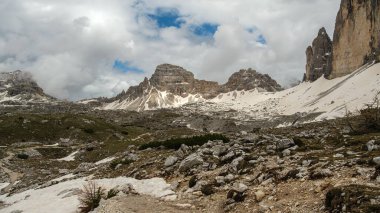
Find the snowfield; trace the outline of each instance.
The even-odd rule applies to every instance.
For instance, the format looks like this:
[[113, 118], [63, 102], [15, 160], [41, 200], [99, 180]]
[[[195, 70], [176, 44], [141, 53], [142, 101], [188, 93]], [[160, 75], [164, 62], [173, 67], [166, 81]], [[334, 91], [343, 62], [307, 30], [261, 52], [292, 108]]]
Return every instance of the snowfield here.
[[244, 118], [249, 119], [257, 119], [270, 118], [280, 115], [292, 115], [298, 113], [322, 113], [315, 120], [333, 119], [338, 117], [342, 117], [346, 114], [346, 110], [355, 112], [371, 102], [380, 89], [380, 64], [370, 64], [362, 67], [351, 74], [346, 76], [329, 80], [322, 77], [314, 82], [304, 82], [297, 86], [283, 91], [273, 93], [267, 92], [262, 92], [256, 89], [248, 91], [235, 91], [223, 94], [211, 100], [207, 100], [198, 95], [190, 95], [184, 98], [153, 89], [144, 93], [144, 96], [133, 100], [116, 101], [105, 105], [102, 109], [110, 110], [117, 109], [124, 109], [140, 111], [143, 110], [151, 110], [163, 108], [174, 108], [183, 107], [205, 112], [211, 112], [237, 110], [240, 115], [240, 119]]
[[292, 115], [298, 113], [312, 113], [321, 112], [322, 114], [317, 117], [316, 121], [327, 119], [332, 119], [345, 116], [346, 110], [354, 112], [366, 106], [366, 104], [371, 103], [376, 95], [380, 90], [380, 64], [363, 66], [352, 74], [346, 76], [330, 80], [328, 80], [323, 77], [314, 82], [304, 82], [297, 86], [286, 90], [274, 93], [269, 93], [254, 91], [237, 91], [219, 95], [218, 97], [209, 102], [216, 103], [216, 108], [220, 110], [225, 110], [232, 109], [237, 110], [244, 114], [248, 114], [253, 118], [260, 118], [271, 117], [277, 115]]
[[[78, 194], [78, 190], [82, 189], [84, 184], [86, 184], [89, 180], [85, 178], [77, 179], [59, 183], [42, 189], [34, 189], [19, 193], [8, 197], [5, 195], [0, 195], [0, 201], [3, 201], [7, 207], [0, 210], [1, 213], [8, 213], [16, 210], [20, 210], [25, 213], [73, 213], [77, 212], [79, 205]], [[133, 178], [121, 177], [111, 179], [107, 179], [91, 180], [108, 190], [118, 186], [122, 186], [131, 184], [137, 193], [151, 196], [163, 199], [175, 199], [176, 197], [175, 193], [170, 188], [170, 184], [167, 184], [163, 178], [155, 178], [143, 180], [137, 180]]]

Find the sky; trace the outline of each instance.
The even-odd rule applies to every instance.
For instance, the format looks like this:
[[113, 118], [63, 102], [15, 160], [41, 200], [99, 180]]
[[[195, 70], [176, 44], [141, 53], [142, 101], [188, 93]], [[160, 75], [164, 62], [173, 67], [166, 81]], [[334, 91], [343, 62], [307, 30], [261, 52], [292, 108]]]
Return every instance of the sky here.
[[336, 0], [218, 0], [42, 0], [0, 0], [0, 72], [19, 70], [31, 72], [38, 84], [49, 94], [62, 99], [75, 100], [98, 97], [111, 97], [151, 76], [158, 64], [168, 63], [178, 65], [194, 73], [196, 78], [217, 81], [224, 84], [231, 74], [244, 68], [253, 68], [259, 72], [268, 74], [284, 86], [301, 79], [305, 70], [305, 51], [317, 34], [320, 27], [326, 27], [331, 38], [340, 1]]

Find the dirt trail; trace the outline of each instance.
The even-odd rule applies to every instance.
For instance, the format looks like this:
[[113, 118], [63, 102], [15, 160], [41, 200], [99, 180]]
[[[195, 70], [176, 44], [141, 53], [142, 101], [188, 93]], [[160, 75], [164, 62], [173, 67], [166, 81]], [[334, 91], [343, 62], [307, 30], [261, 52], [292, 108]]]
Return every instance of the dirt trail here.
[[106, 201], [100, 205], [96, 212], [99, 213], [112, 213], [116, 212], [121, 213], [178, 213], [183, 212], [187, 213], [196, 212], [200, 212], [188, 206], [190, 204], [176, 204], [169, 202], [164, 202], [148, 196], [132, 195], [126, 196], [119, 196]]
[[16, 182], [17, 180], [23, 176], [23, 174], [16, 172], [13, 171], [9, 169], [4, 166], [4, 162], [8, 161], [9, 160], [14, 157], [14, 154], [10, 152], [7, 152], [8, 156], [5, 158], [0, 160], [0, 169], [1, 169], [9, 176], [10, 180], [10, 184], [1, 191], [5, 192], [9, 192], [9, 191], [13, 186]]

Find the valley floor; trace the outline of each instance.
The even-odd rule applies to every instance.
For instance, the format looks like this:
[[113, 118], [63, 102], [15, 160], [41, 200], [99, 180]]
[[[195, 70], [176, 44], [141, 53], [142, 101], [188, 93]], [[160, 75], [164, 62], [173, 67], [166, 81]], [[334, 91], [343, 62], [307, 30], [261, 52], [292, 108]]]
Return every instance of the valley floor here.
[[[35, 112], [19, 110], [9, 111], [0, 115], [0, 126], [8, 132], [0, 132], [0, 189], [0, 212], [6, 213], [13, 212], [76, 212], [80, 204], [78, 198], [84, 185], [92, 180], [108, 192], [111, 188], [118, 191], [117, 196], [102, 200], [95, 212], [263, 212], [379, 212], [380, 205], [380, 131], [354, 132], [348, 127], [346, 119], [340, 119], [280, 128], [258, 128], [256, 123], [242, 123], [229, 119], [220, 119], [220, 125], [206, 126], [213, 118], [202, 115], [191, 114], [187, 116], [170, 110], [163, 110], [140, 113], [130, 112], [91, 111], [85, 112], [53, 113]], [[191, 139], [177, 139], [194, 135], [220, 138], [202, 142], [203, 138]], [[205, 128], [218, 128], [225, 137], [210, 134]], [[361, 117], [354, 117], [351, 123], [355, 128], [361, 126]], [[169, 140], [159, 145], [151, 142]], [[188, 128], [190, 123], [199, 128]]]

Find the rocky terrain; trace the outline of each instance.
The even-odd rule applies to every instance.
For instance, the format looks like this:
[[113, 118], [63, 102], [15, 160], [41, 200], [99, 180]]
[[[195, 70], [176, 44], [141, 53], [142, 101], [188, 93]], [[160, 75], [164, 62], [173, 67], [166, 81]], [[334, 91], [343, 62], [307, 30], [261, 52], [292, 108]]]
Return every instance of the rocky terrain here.
[[[69, 212], [78, 208], [78, 195], [86, 182], [92, 180], [108, 190], [113, 189], [119, 191], [115, 197], [102, 200], [96, 212], [155, 212], [155, 205], [160, 205], [161, 212], [326, 212], [377, 212], [380, 208], [379, 172], [380, 136], [377, 130], [362, 129], [364, 117], [352, 117], [349, 122], [344, 119], [280, 128], [269, 129], [247, 125], [234, 128], [229, 124], [225, 125], [231, 129], [223, 131], [225, 136], [219, 140], [202, 140], [203, 135], [212, 138], [206, 130], [188, 129], [184, 121], [183, 113], [159, 110], [141, 113], [129, 112], [109, 112], [106, 116], [102, 111], [68, 115], [22, 112], [1, 115], [0, 120], [24, 118], [7, 131], [9, 136], [21, 129], [34, 138], [28, 142], [15, 142], [23, 140], [14, 136], [14, 142], [9, 142], [6, 135], [2, 136], [1, 162], [2, 180], [12, 185], [4, 184], [0, 198], [3, 202], [1, 212], [23, 211], [28, 212], [49, 212], [52, 207], [40, 199], [40, 192], [49, 197], [49, 203], [67, 206], [55, 212]], [[41, 202], [37, 211], [30, 211], [33, 202]], [[32, 132], [44, 130], [43, 126], [49, 126], [50, 130], [36, 134]], [[201, 136], [195, 140], [185, 139], [196, 135]], [[199, 115], [194, 114], [186, 119], [196, 119]], [[52, 130], [63, 134], [49, 135]], [[159, 141], [168, 140], [159, 146], [155, 145]]]

